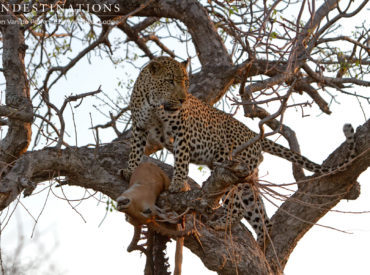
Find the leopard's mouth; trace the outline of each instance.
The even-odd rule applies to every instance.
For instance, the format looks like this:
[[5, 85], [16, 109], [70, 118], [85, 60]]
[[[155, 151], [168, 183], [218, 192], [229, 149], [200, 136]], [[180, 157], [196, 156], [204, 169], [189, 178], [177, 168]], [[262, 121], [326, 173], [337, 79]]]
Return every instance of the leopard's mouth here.
[[178, 103], [164, 103], [163, 106], [164, 110], [170, 112], [174, 112], [178, 110], [182, 107], [182, 105], [179, 101]]

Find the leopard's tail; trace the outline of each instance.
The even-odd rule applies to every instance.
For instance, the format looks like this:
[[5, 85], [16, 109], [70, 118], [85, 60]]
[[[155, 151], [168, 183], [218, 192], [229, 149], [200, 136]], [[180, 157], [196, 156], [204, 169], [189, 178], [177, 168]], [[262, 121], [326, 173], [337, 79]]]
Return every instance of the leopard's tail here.
[[342, 164], [332, 167], [327, 167], [319, 165], [311, 161], [305, 157], [286, 148], [274, 142], [264, 138], [261, 142], [262, 150], [276, 156], [278, 156], [297, 164], [310, 171], [321, 174], [332, 174], [342, 170], [355, 158], [355, 153], [354, 130], [351, 124], [345, 124], [343, 128], [344, 135], [346, 136], [346, 140], [347, 146], [349, 150], [349, 154]]

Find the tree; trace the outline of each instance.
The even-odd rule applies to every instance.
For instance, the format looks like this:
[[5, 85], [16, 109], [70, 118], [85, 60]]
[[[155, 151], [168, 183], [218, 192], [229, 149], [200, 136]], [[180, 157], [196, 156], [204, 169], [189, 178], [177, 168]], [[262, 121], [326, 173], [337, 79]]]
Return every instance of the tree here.
[[[299, 152], [299, 143], [292, 129], [282, 123], [287, 108], [301, 108], [303, 113], [310, 105], [317, 105], [323, 113], [330, 115], [336, 92], [358, 98], [360, 108], [369, 102], [369, 98], [357, 88], [370, 86], [365, 77], [369, 72], [369, 29], [366, 21], [357, 23], [350, 34], [343, 34], [339, 24], [359, 17], [369, 1], [345, 1], [329, 0], [318, 3], [314, 1], [293, 2], [287, 1], [197, 1], [193, 0], [163, 1], [93, 1], [62, 1], [17, 1], [1, 2], [0, 22], [2, 47], [3, 74], [5, 78], [5, 104], [0, 106], [1, 124], [6, 130], [0, 144], [1, 173], [0, 188], [0, 206], [2, 211], [21, 194], [30, 195], [38, 183], [52, 179], [60, 185], [73, 185], [101, 192], [113, 200], [127, 188], [127, 183], [117, 175], [118, 169], [126, 166], [130, 147], [130, 130], [121, 131], [116, 127], [119, 122], [129, 125], [128, 106], [120, 106], [99, 88], [95, 91], [68, 96], [62, 104], [55, 99], [56, 86], [78, 62], [91, 58], [92, 54], [111, 59], [113, 66], [121, 63], [139, 65], [162, 53], [181, 59], [193, 58], [190, 73], [190, 92], [211, 105], [221, 100], [228, 91], [232, 102], [241, 107], [246, 117], [259, 119], [260, 133], [266, 136], [279, 133], [287, 140], [291, 149]], [[204, 253], [196, 240], [187, 237], [185, 245], [202, 260], [206, 267], [221, 274], [260, 274], [281, 273], [292, 251], [299, 240], [315, 223], [342, 199], [357, 199], [360, 185], [355, 181], [370, 165], [370, 120], [356, 129], [355, 135], [357, 158], [342, 171], [327, 177], [307, 178], [301, 168], [293, 164], [293, 173], [298, 184], [309, 180], [310, 184], [299, 184], [296, 192], [284, 201], [272, 218], [271, 240], [263, 253], [257, 246], [248, 230], [242, 224], [235, 226], [226, 239], [224, 232], [216, 232], [205, 226], [198, 228], [203, 249], [215, 251], [212, 255]], [[110, 107], [108, 121], [100, 125], [93, 125], [95, 144], [80, 146], [67, 136], [69, 131], [78, 133], [80, 126], [72, 112], [92, 96], [96, 97]], [[182, 211], [195, 202], [207, 202], [206, 193], [194, 186], [193, 190], [185, 194], [165, 194], [160, 201], [174, 210]], [[344, 143], [323, 162], [331, 167], [342, 162], [348, 152]], [[110, 126], [119, 136], [114, 140], [100, 140], [99, 133]], [[311, 102], [294, 103], [292, 95], [305, 95]], [[234, 174], [219, 167], [231, 184], [235, 181]], [[226, 257], [231, 249], [243, 260], [239, 261]], [[67, 121], [66, 108], [71, 107], [72, 120]], [[219, 181], [219, 171], [212, 174], [210, 180]], [[171, 167], [160, 162], [161, 167], [171, 174]], [[116, 53], [124, 49], [126, 55], [118, 59]], [[154, 143], [149, 151], [154, 152], [159, 149]], [[325, 98], [324, 93], [331, 95], [330, 103]], [[103, 106], [95, 111], [107, 112]], [[264, 130], [264, 124], [271, 128], [270, 132]], [[132, 84], [126, 79], [128, 87]]]

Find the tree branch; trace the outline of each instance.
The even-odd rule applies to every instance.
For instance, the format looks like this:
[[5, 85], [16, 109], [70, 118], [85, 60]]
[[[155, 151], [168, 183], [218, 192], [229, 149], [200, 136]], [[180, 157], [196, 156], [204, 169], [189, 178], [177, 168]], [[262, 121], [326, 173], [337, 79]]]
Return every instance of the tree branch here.
[[[127, 142], [122, 141], [113, 143], [94, 149], [84, 147], [80, 148], [68, 148], [63, 150], [49, 149], [25, 153], [15, 164], [11, 170], [0, 182], [0, 209], [7, 207], [23, 191], [34, 187], [36, 183], [60, 176], [66, 176], [65, 185], [73, 185], [85, 188], [90, 188], [103, 193], [113, 199], [119, 196], [128, 187], [128, 183], [117, 176], [118, 169], [127, 166], [127, 159], [130, 148]], [[197, 228], [203, 248], [199, 246], [199, 243], [190, 236], [186, 238], [185, 245], [198, 255], [207, 267], [222, 274], [233, 274], [238, 267], [240, 274], [269, 274], [269, 267], [262, 253], [258, 248], [251, 234], [243, 227], [237, 226], [229, 237], [229, 232], [217, 232], [197, 222]], [[189, 201], [199, 197], [199, 191], [195, 191], [169, 195], [166, 199], [174, 209], [185, 196], [188, 200], [185, 204], [190, 205]], [[164, 170], [172, 175], [172, 167], [156, 161]], [[239, 257], [235, 259], [229, 251], [234, 251]], [[204, 251], [215, 251], [216, 254], [204, 253]]]
[[[9, 22], [0, 25], [2, 34], [3, 46], [2, 58], [3, 62], [3, 71], [6, 82], [6, 107], [2, 106], [1, 111], [10, 114], [8, 122], [8, 131], [6, 137], [0, 141], [0, 160], [4, 163], [10, 163], [16, 159], [27, 150], [31, 137], [31, 126], [30, 119], [33, 115], [32, 105], [30, 99], [30, 94], [24, 62], [25, 51], [27, 47], [24, 40], [24, 36], [21, 29], [21, 25], [17, 18], [10, 14], [5, 15], [0, 15], [1, 22]], [[10, 111], [14, 109], [23, 112], [17, 114]], [[23, 120], [18, 120], [23, 113]]]
[[4, 116], [9, 118], [11, 119], [18, 120], [31, 123], [33, 120], [33, 118], [32, 113], [29, 112], [25, 110], [26, 108], [17, 109], [7, 106], [0, 106], [0, 116]]
[[[356, 152], [364, 152], [359, 158], [352, 162], [346, 170], [329, 177], [321, 178], [304, 183], [300, 189], [293, 195], [285, 201], [272, 218], [271, 240], [266, 251], [266, 256], [268, 260], [272, 265], [273, 270], [278, 270], [279, 265], [276, 261], [276, 253], [280, 262], [280, 266], [284, 267], [292, 251], [298, 242], [311, 227], [323, 216], [341, 200], [345, 198], [347, 194], [356, 183], [357, 177], [370, 166], [370, 119], [365, 124], [357, 128], [356, 135]], [[346, 144], [342, 144], [339, 148], [334, 151], [323, 164], [326, 166], [334, 166], [340, 163], [344, 159], [347, 152]]]
[[[178, 19], [186, 25], [194, 43], [202, 68], [201, 73], [191, 79], [190, 92], [199, 98], [211, 104], [213, 104], [222, 97], [229, 87], [233, 82], [234, 76], [231, 71], [232, 67], [232, 61], [224, 45], [222, 40], [209, 17], [205, 8], [197, 0], [178, 0], [169, 2], [164, 0], [160, 0], [149, 4], [147, 7], [135, 13], [135, 16], [156, 17], [165, 17]], [[96, 3], [101, 5], [106, 4], [119, 4], [119, 12], [105, 13], [105, 16], [111, 15], [114, 16], [128, 14], [138, 9], [141, 5], [146, 3], [146, 1], [135, 0], [120, 2], [90, 0], [91, 5]], [[140, 44], [140, 47], [150, 58], [151, 54], [146, 48], [132, 32], [133, 30], [120, 26], [132, 39]], [[79, 4], [83, 4], [85, 1], [77, 0], [66, 1], [65, 6], [71, 5], [77, 8]], [[224, 75], [224, 71], [229, 72], [225, 77], [215, 78], [215, 73]], [[202, 79], [202, 83], [196, 84], [192, 84], [196, 77], [197, 80]]]
[[[48, 149], [26, 153], [16, 162], [8, 174], [0, 180], [0, 208], [3, 209], [7, 206], [26, 188], [40, 182], [59, 176], [66, 176], [66, 185], [74, 185], [99, 191], [114, 199], [118, 196], [128, 187], [128, 183], [119, 178], [116, 174], [119, 168], [126, 167], [130, 148], [127, 140], [120, 140], [94, 149], [85, 147], [79, 148], [70, 148], [62, 150]], [[312, 225], [302, 220], [314, 223], [341, 199], [345, 197], [358, 176], [370, 165], [370, 153], [367, 152], [348, 166], [347, 170], [330, 177], [311, 182], [305, 185], [283, 204], [272, 219], [273, 223], [271, 237], [281, 265], [284, 266], [294, 246], [301, 237]], [[262, 254], [250, 233], [244, 228], [237, 225], [229, 232], [217, 232], [198, 223], [197, 229], [200, 234], [200, 240], [206, 253], [192, 237], [188, 237], [185, 243], [194, 253], [198, 255], [209, 269], [217, 271], [221, 274], [234, 274], [236, 266], [239, 270], [239, 274], [269, 274], [269, 267]], [[189, 206], [203, 196], [210, 194], [207, 185], [202, 190], [196, 189], [193, 183], [193, 191], [176, 194], [162, 194], [161, 199], [173, 209], [179, 208], [180, 204]], [[356, 137], [356, 152], [364, 152], [370, 148], [370, 120], [357, 130]], [[334, 165], [341, 160], [346, 152], [346, 145], [342, 145], [331, 155], [324, 165]], [[267, 261], [274, 263], [272, 267], [276, 270], [278, 265], [275, 260], [276, 256], [270, 243], [266, 251]], [[172, 167], [156, 161], [168, 174], [172, 175]], [[239, 260], [231, 257], [231, 255], [240, 255]], [[318, 204], [321, 208], [309, 207]], [[223, 178], [228, 173], [220, 173]], [[215, 250], [215, 254], [207, 253]], [[332, 196], [338, 194], [337, 198]], [[292, 216], [300, 217], [296, 219]]]

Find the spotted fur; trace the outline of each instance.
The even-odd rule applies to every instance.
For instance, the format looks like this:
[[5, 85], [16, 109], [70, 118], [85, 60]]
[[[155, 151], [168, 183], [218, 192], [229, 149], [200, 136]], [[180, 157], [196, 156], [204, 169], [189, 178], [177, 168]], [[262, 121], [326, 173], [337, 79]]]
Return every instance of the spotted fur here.
[[[169, 189], [172, 192], [178, 192], [186, 189], [186, 182], [189, 162], [206, 165], [212, 170], [213, 163], [227, 160], [235, 148], [256, 136], [256, 133], [231, 116], [205, 103], [188, 93], [188, 77], [185, 64], [180, 63], [169, 57], [158, 57], [143, 68], [136, 82], [131, 96], [130, 107], [132, 113], [133, 131], [132, 149], [130, 154], [128, 169], [124, 172], [129, 173], [141, 162], [147, 139], [155, 140], [173, 153], [175, 158], [174, 173]], [[230, 220], [226, 215], [211, 225], [218, 229], [225, 228], [227, 222], [234, 223], [244, 216], [255, 230], [260, 238], [264, 233], [263, 222], [269, 227], [270, 223], [265, 211], [261, 197], [255, 195], [248, 185], [238, 187], [242, 193], [225, 200], [225, 204], [233, 203]], [[256, 169], [262, 160], [262, 150], [300, 165], [307, 170], [319, 173], [330, 173], [339, 167], [323, 167], [288, 149], [267, 139], [261, 139], [248, 147], [237, 156], [236, 160], [247, 164], [250, 174]], [[345, 125], [345, 133], [349, 142], [353, 142], [353, 128], [349, 125]]]

